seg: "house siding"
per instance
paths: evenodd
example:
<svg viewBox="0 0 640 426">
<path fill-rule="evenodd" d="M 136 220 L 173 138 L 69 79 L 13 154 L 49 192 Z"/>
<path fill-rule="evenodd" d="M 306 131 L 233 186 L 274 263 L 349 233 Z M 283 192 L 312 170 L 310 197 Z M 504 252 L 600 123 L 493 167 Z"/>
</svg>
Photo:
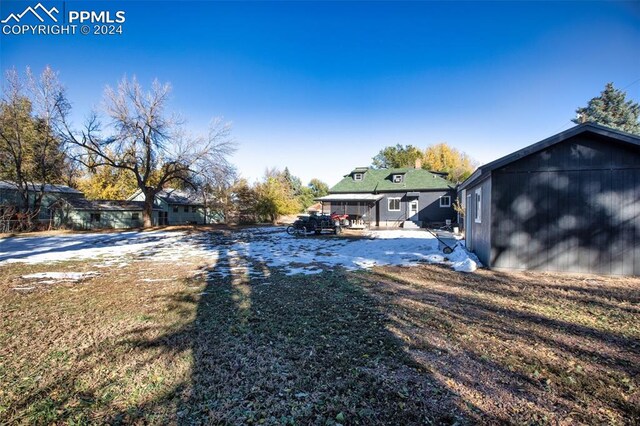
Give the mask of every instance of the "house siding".
<svg viewBox="0 0 640 426">
<path fill-rule="evenodd" d="M 424 224 L 443 222 L 447 220 L 455 221 L 456 216 L 455 211 L 452 206 L 455 199 L 455 191 L 425 191 L 419 192 L 418 201 L 418 221 Z M 383 193 L 384 197 L 377 202 L 377 207 L 380 213 L 379 216 L 379 226 L 400 226 L 404 221 L 409 220 L 409 202 L 417 197 L 409 197 L 406 192 L 398 192 L 396 193 Z M 389 211 L 389 198 L 400 198 L 400 211 Z M 447 207 L 440 207 L 440 197 L 445 195 L 451 196 L 451 206 Z M 374 215 L 377 212 L 373 211 Z"/>
<path fill-rule="evenodd" d="M 73 229 L 89 230 L 90 229 L 120 229 L 142 227 L 142 211 L 124 211 L 86 210 L 76 210 L 67 206 L 66 208 L 61 209 L 57 209 L 53 218 L 55 227 L 65 227 Z M 100 214 L 100 221 L 91 221 L 91 214 Z M 133 213 L 138 213 L 139 220 L 133 219 Z"/>
<path fill-rule="evenodd" d="M 167 221 L 166 225 L 175 225 L 192 223 L 201 224 L 205 224 L 206 222 L 205 208 L 200 205 L 196 205 L 196 212 L 192 212 L 193 205 L 177 204 L 169 204 L 164 200 L 158 197 L 156 197 L 154 201 L 154 206 L 167 213 Z M 145 197 L 143 193 L 139 192 L 130 199 L 136 201 L 144 201 Z M 153 213 L 154 225 L 163 222 L 160 218 L 160 213 Z M 178 207 L 178 211 L 174 213 L 174 206 Z M 185 207 L 188 207 L 188 212 L 183 211 Z"/>
<path fill-rule="evenodd" d="M 583 133 L 544 150 L 492 171 L 493 189 L 492 249 L 490 266 L 500 268 L 526 269 L 622 275 L 640 275 L 640 149 L 599 135 Z"/>
</svg>

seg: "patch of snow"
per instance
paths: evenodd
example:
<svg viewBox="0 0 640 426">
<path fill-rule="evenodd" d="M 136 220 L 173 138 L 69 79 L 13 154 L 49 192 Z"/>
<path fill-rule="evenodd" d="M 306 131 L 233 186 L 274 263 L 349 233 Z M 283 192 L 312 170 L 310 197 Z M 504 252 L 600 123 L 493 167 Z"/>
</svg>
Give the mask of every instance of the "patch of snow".
<svg viewBox="0 0 640 426">
<path fill-rule="evenodd" d="M 95 272 L 43 272 L 41 273 L 35 273 L 21 276 L 21 278 L 29 280 L 39 280 L 39 283 L 47 284 L 51 284 L 60 281 L 69 281 L 73 282 L 88 278 L 94 277 L 100 275 L 99 273 Z"/>
<path fill-rule="evenodd" d="M 450 255 L 442 255 L 437 238 L 423 230 L 377 230 L 366 232 L 363 239 L 301 237 L 288 235 L 282 227 L 261 227 L 245 229 L 225 235 L 216 232 L 191 234 L 182 232 L 154 231 L 146 232 L 134 231 L 109 234 L 79 234 L 50 237 L 24 237 L 0 239 L 0 263 L 20 262 L 31 263 L 51 263 L 58 261 L 92 259 L 96 268 L 120 268 L 135 262 L 161 262 L 173 264 L 192 259 L 204 260 L 209 266 L 208 277 L 224 277 L 241 274 L 251 277 L 269 277 L 269 268 L 277 268 L 288 274 L 315 274 L 338 267 L 348 270 L 368 269 L 377 266 L 391 265 L 410 266 L 425 262 L 449 265 L 456 270 L 471 271 L 480 266 L 476 257 L 459 244 Z"/>
<path fill-rule="evenodd" d="M 451 267 L 455 270 L 459 272 L 463 272 L 470 273 L 475 271 L 481 264 L 477 257 L 473 254 L 469 252 L 462 246 L 458 245 L 451 254 L 448 255 L 448 258 L 451 263 Z"/>
</svg>

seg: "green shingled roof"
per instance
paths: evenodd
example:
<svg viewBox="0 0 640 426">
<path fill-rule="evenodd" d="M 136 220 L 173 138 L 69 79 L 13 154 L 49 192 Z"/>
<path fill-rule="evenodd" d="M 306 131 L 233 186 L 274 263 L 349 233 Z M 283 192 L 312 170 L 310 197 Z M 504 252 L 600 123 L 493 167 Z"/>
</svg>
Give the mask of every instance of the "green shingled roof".
<svg viewBox="0 0 640 426">
<path fill-rule="evenodd" d="M 330 189 L 329 193 L 369 193 L 397 191 L 401 192 L 408 191 L 435 190 L 447 190 L 455 188 L 455 185 L 438 174 L 423 169 L 407 168 L 398 168 L 394 169 L 369 169 L 364 173 L 362 181 L 355 181 L 353 178 L 353 172 L 346 176 L 337 184 Z M 391 176 L 395 174 L 403 174 L 404 178 L 402 183 L 394 183 Z"/>
</svg>

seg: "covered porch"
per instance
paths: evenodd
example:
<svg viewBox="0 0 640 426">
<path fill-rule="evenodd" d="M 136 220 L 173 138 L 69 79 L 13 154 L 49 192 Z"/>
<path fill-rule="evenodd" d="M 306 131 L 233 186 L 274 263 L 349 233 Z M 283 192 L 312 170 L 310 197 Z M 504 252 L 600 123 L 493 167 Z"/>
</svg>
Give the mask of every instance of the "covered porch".
<svg viewBox="0 0 640 426">
<path fill-rule="evenodd" d="M 344 193 L 340 194 L 332 194 L 314 199 L 322 204 L 321 213 L 326 214 L 331 214 L 348 215 L 351 228 L 366 228 L 372 225 L 377 226 L 379 221 L 377 204 L 379 200 L 383 198 L 383 195 L 377 194 L 349 193 Z"/>
</svg>

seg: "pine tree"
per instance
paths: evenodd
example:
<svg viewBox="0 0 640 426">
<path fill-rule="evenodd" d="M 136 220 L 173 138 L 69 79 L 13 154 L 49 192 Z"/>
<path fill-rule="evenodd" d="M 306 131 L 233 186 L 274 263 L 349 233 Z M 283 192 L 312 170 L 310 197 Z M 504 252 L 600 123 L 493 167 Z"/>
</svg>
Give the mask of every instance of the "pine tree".
<svg viewBox="0 0 640 426">
<path fill-rule="evenodd" d="M 571 121 L 578 124 L 581 123 L 590 122 L 631 133 L 640 134 L 640 124 L 639 120 L 640 112 L 640 104 L 626 99 L 626 93 L 621 90 L 615 88 L 612 83 L 607 83 L 600 96 L 592 98 L 588 103 L 586 107 L 576 109 L 577 117 Z"/>
</svg>

